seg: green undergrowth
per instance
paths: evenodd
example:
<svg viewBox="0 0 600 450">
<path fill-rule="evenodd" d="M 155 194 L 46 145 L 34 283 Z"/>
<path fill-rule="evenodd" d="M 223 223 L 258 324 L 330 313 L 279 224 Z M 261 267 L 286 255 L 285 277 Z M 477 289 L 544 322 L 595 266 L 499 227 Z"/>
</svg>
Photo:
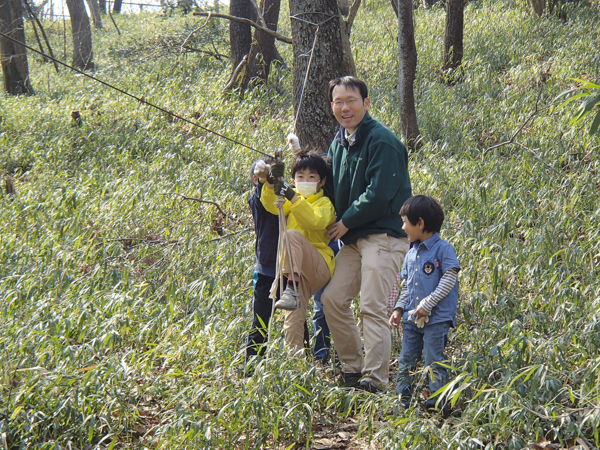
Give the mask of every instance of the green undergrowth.
<svg viewBox="0 0 600 450">
<path fill-rule="evenodd" d="M 423 415 L 418 397 L 409 411 L 399 411 L 393 388 L 384 396 L 360 395 L 333 386 L 333 368 L 318 372 L 309 361 L 290 359 L 285 353 L 278 314 L 269 358 L 259 361 L 251 378 L 241 376 L 245 340 L 251 319 L 251 279 L 254 257 L 252 220 L 247 205 L 249 167 L 256 154 L 64 69 L 57 75 L 52 67 L 29 55 L 33 96 L 0 99 L 0 173 L 13 177 L 16 194 L 0 196 L 0 424 L 0 448 L 272 448 L 311 447 L 316 429 L 355 421 L 356 446 L 405 449 L 521 449 L 530 441 L 554 440 L 566 448 L 583 442 L 590 448 L 599 447 L 600 406 L 600 279 L 599 140 L 582 128 L 569 128 L 570 109 L 557 109 L 556 96 L 573 85 L 569 77 L 600 79 L 598 5 L 569 4 L 566 24 L 553 15 L 537 18 L 523 2 L 469 2 L 465 12 L 465 59 L 452 85 L 440 70 L 444 12 L 438 7 L 414 11 L 419 64 L 415 93 L 424 146 L 410 157 L 413 191 L 438 197 L 447 214 L 442 236 L 454 243 L 461 263 L 459 317 L 447 352 L 453 376 L 445 389 L 454 402 L 454 415 L 446 421 Z M 283 144 L 291 125 L 291 47 L 277 44 L 289 67 L 274 68 L 268 85 L 254 88 L 244 96 L 221 93 L 229 75 L 227 24 L 202 18 L 147 13 L 117 16 L 121 37 L 106 18 L 103 30 L 94 31 L 95 76 L 247 145 L 267 152 Z M 358 73 L 371 87 L 372 114 L 400 134 L 397 94 L 396 22 L 388 1 L 379 0 L 363 4 L 351 34 Z M 63 56 L 62 22 L 46 23 L 55 52 Z M 288 8 L 283 4 L 280 31 L 289 34 Z M 83 125 L 73 123 L 71 112 L 79 111 Z M 189 46 L 205 53 L 180 48 L 187 37 Z M 426 386 L 426 371 L 417 378 Z"/>
</svg>

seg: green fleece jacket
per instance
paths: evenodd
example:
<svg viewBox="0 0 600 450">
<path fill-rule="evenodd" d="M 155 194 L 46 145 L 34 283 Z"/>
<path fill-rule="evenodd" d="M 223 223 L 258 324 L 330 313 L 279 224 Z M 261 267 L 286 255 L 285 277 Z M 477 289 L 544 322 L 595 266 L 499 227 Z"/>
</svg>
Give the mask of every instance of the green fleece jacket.
<svg viewBox="0 0 600 450">
<path fill-rule="evenodd" d="M 373 118 L 367 113 L 358 128 L 354 145 L 350 146 L 344 135 L 346 131 L 341 127 L 329 148 L 328 155 L 331 161 L 331 173 L 327 183 L 332 190 L 337 219 L 350 229 L 341 239 L 347 245 L 353 244 L 361 237 L 372 234 L 386 233 L 394 237 L 407 237 L 402 228 L 402 222 L 399 212 L 402 205 L 412 195 L 410 178 L 408 171 L 408 155 L 405 147 L 392 131 Z"/>
</svg>

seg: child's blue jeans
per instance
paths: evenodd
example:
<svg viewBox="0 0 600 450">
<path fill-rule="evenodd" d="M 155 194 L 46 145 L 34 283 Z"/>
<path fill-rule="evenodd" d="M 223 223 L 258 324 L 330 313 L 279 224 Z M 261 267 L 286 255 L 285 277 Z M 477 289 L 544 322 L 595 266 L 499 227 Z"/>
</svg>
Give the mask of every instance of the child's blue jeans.
<svg viewBox="0 0 600 450">
<path fill-rule="evenodd" d="M 409 373 L 415 371 L 418 362 L 424 357 L 424 366 L 432 370 L 426 369 L 429 383 L 429 388 L 432 394 L 445 385 L 447 381 L 447 372 L 446 368 L 434 363 L 445 361 L 444 350 L 448 340 L 448 334 L 451 322 L 444 322 L 427 325 L 423 328 L 419 328 L 412 322 L 404 322 L 403 331 L 402 349 L 399 359 L 399 368 L 396 392 L 400 395 L 405 408 L 409 405 L 412 392 L 413 376 Z M 439 397 L 434 397 L 426 401 L 426 408 L 434 406 Z"/>
</svg>

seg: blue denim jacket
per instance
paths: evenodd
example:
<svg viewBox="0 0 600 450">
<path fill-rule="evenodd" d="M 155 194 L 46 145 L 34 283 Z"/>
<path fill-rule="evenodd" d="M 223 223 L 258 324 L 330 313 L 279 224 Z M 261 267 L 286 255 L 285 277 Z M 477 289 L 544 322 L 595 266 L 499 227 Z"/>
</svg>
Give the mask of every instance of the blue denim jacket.
<svg viewBox="0 0 600 450">
<path fill-rule="evenodd" d="M 423 242 L 416 241 L 411 243 L 411 247 L 406 255 L 401 272 L 401 278 L 405 279 L 408 291 L 408 302 L 405 309 L 404 321 L 408 321 L 408 312 L 417 308 L 421 300 L 433 292 L 439 284 L 440 279 L 445 272 L 452 268 L 460 269 L 455 249 L 450 243 L 440 238 L 439 234 L 435 233 L 432 237 Z M 458 286 L 458 281 L 452 291 L 433 308 L 426 326 L 441 322 L 450 321 L 454 328 L 457 308 Z"/>
</svg>

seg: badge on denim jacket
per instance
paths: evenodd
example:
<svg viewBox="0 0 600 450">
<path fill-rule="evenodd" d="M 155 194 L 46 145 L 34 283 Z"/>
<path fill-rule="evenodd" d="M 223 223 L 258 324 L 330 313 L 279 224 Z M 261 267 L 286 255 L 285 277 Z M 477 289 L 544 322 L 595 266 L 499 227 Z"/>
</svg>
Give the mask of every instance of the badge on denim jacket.
<svg viewBox="0 0 600 450">
<path fill-rule="evenodd" d="M 428 275 L 429 275 L 432 273 L 433 273 L 435 267 L 433 263 L 429 261 L 428 261 L 424 263 L 423 268 L 423 272 Z"/>
</svg>

